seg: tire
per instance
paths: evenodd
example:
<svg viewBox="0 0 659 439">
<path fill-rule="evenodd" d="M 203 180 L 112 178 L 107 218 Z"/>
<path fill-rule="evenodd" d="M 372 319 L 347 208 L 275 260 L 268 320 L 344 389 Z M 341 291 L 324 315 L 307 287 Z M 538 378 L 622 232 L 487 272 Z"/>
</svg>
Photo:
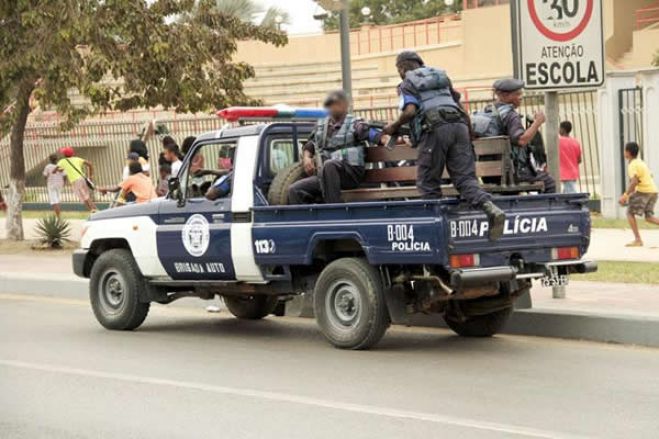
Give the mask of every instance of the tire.
<svg viewBox="0 0 659 439">
<path fill-rule="evenodd" d="M 270 205 L 288 205 L 288 190 L 291 185 L 306 176 L 302 163 L 298 162 L 290 166 L 279 171 L 273 180 L 268 192 L 267 198 Z"/>
<path fill-rule="evenodd" d="M 463 319 L 459 318 L 454 314 L 449 312 L 444 317 L 446 324 L 456 333 L 461 336 L 468 337 L 490 337 L 499 332 L 504 326 L 508 320 L 513 309 L 509 307 L 492 312 L 488 314 L 478 315 L 467 317 Z"/>
<path fill-rule="evenodd" d="M 230 313 L 239 319 L 254 320 L 258 320 L 263 318 L 274 312 L 278 304 L 278 296 L 256 295 L 254 296 L 224 296 L 223 299 L 226 306 Z"/>
<path fill-rule="evenodd" d="M 132 330 L 137 328 L 144 322 L 150 307 L 150 303 L 144 303 L 139 300 L 140 292 L 146 287 L 144 279 L 130 251 L 125 249 L 112 249 L 103 253 L 97 258 L 92 267 L 90 277 L 90 300 L 93 312 L 99 323 L 107 329 L 118 330 Z"/>
<path fill-rule="evenodd" d="M 378 343 L 390 325 L 390 319 L 384 296 L 382 282 L 378 270 L 370 265 L 362 258 L 342 258 L 331 263 L 321 272 L 314 289 L 314 314 L 321 331 L 331 344 L 338 348 L 355 350 L 368 349 Z"/>
</svg>

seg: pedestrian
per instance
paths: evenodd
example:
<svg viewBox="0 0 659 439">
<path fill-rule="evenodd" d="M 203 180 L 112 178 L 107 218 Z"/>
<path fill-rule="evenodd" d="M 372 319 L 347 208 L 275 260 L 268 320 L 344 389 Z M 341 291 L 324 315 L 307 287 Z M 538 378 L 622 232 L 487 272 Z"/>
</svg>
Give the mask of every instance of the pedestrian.
<svg viewBox="0 0 659 439">
<path fill-rule="evenodd" d="M 148 149 L 146 145 L 142 140 L 138 139 L 134 139 L 129 143 L 128 158 L 124 167 L 122 175 L 122 181 L 128 178 L 130 174 L 129 171 L 129 164 L 131 160 L 137 160 L 142 167 L 144 174 L 148 176 L 150 175 L 150 169 Z"/>
<path fill-rule="evenodd" d="M 377 145 L 387 141 L 389 137 L 372 128 L 364 121 L 349 114 L 349 100 L 343 89 L 329 92 L 324 102 L 324 106 L 330 114 L 318 122 L 308 141 L 304 145 L 302 149 L 304 171 L 309 176 L 290 185 L 288 196 L 290 204 L 307 204 L 321 201 L 327 203 L 341 203 L 341 191 L 357 188 L 365 177 L 365 153 L 364 149 L 366 140 Z"/>
<path fill-rule="evenodd" d="M 156 188 L 156 192 L 159 197 L 165 196 L 168 192 L 168 181 L 171 175 L 171 165 L 168 163 L 164 163 L 159 166 L 159 175 L 160 177 Z"/>
<path fill-rule="evenodd" d="M 396 66 L 403 82 L 399 85 L 400 107 L 401 113 L 398 120 L 387 125 L 382 131 L 387 134 L 395 135 L 404 124 L 410 124 L 413 144 L 418 150 L 417 169 L 417 186 L 423 199 L 441 198 L 442 194 L 441 185 L 444 168 L 448 169 L 451 180 L 463 199 L 471 205 L 484 211 L 488 219 L 490 240 L 498 240 L 503 233 L 506 214 L 492 202 L 491 195 L 481 188 L 477 178 L 468 117 L 460 104 L 460 95 L 453 87 L 450 79 L 445 71 L 426 66 L 420 56 L 415 51 L 403 51 L 397 57 Z"/>
<path fill-rule="evenodd" d="M 7 206 L 2 194 L 2 192 L 0 189 L 0 211 L 4 211 L 3 212 L 7 210 Z"/>
<path fill-rule="evenodd" d="M 58 167 L 59 156 L 54 153 L 49 156 L 49 162 L 45 167 L 42 173 L 46 180 L 47 190 L 49 198 L 49 202 L 57 218 L 60 218 L 61 214 L 61 191 L 64 185 L 64 173 L 62 169 Z"/>
<path fill-rule="evenodd" d="M 560 168 L 560 177 L 562 185 L 563 193 L 576 193 L 579 191 L 577 185 L 580 176 L 579 166 L 582 161 L 582 151 L 581 146 L 578 140 L 570 136 L 573 128 L 571 121 L 562 121 L 559 127 L 559 146 Z"/>
<path fill-rule="evenodd" d="M 64 171 L 67 180 L 74 192 L 90 212 L 96 212 L 96 206 L 91 197 L 90 190 L 93 190 L 94 187 L 91 181 L 93 177 L 93 166 L 91 162 L 75 155 L 74 147 L 68 146 L 60 149 L 60 154 L 65 156 L 57 162 L 57 166 Z"/>
<path fill-rule="evenodd" d="M 166 135 L 163 141 L 163 155 L 164 159 L 170 163 L 171 169 L 171 178 L 178 177 L 178 174 L 182 165 L 182 154 L 181 154 L 178 146 L 172 137 Z"/>
<path fill-rule="evenodd" d="M 547 119 L 542 111 L 536 111 L 531 125 L 525 129 L 520 115 L 517 111 L 521 104 L 523 95 L 524 81 L 512 78 L 496 80 L 493 86 L 496 98 L 494 105 L 501 122 L 501 135 L 509 136 L 511 142 L 515 177 L 516 183 L 530 183 L 543 182 L 545 193 L 556 193 L 556 183 L 553 177 L 543 170 L 538 169 L 529 145 Z"/>
<path fill-rule="evenodd" d="M 120 192 L 118 199 L 128 200 L 134 198 L 135 203 L 145 203 L 157 197 L 156 191 L 150 178 L 144 174 L 141 164 L 137 161 L 132 161 L 129 165 L 129 177 L 117 186 L 99 188 L 99 191 L 104 194 L 108 192 Z"/>
<path fill-rule="evenodd" d="M 657 186 L 653 178 L 653 176 L 646 163 L 639 158 L 640 146 L 635 142 L 630 142 L 625 145 L 624 153 L 624 157 L 628 162 L 628 168 L 629 184 L 626 191 L 622 195 L 619 200 L 620 205 L 627 205 L 627 218 L 634 235 L 635 240 L 625 245 L 628 247 L 642 247 L 643 243 L 639 231 L 636 216 L 644 216 L 646 221 L 655 225 L 659 225 L 659 218 L 654 215 L 654 209 L 657 202 L 658 194 Z"/>
</svg>

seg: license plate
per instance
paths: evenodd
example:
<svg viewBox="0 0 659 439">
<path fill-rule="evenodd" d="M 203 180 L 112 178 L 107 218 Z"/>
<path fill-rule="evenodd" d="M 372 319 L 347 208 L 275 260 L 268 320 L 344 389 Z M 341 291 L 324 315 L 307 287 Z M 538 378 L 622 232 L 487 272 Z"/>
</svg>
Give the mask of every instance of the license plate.
<svg viewBox="0 0 659 439">
<path fill-rule="evenodd" d="M 544 287 L 556 287 L 567 286 L 569 283 L 569 275 L 549 275 L 541 278 L 541 285 Z"/>
</svg>

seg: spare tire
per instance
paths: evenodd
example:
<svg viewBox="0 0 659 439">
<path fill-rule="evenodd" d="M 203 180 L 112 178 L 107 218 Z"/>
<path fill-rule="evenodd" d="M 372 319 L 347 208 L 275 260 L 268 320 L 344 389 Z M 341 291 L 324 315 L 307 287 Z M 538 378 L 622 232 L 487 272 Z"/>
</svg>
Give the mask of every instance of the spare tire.
<svg viewBox="0 0 659 439">
<path fill-rule="evenodd" d="M 301 162 L 299 162 L 280 170 L 275 177 L 272 182 L 268 192 L 267 199 L 270 205 L 288 205 L 288 192 L 291 185 L 306 176 L 305 171 Z"/>
</svg>

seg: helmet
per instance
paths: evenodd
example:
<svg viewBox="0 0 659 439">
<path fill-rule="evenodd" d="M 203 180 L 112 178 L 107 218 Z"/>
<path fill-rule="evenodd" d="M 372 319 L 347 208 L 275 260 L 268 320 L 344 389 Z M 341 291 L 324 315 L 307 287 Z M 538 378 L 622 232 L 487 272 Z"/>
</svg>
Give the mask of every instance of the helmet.
<svg viewBox="0 0 659 439">
<path fill-rule="evenodd" d="M 396 61 L 396 65 L 398 65 L 403 62 L 406 61 L 414 61 L 418 63 L 422 66 L 424 66 L 425 65 L 422 59 L 418 54 L 417 52 L 409 50 L 405 50 L 401 52 L 397 55 Z"/>
<path fill-rule="evenodd" d="M 60 154 L 61 154 L 65 157 L 70 158 L 68 157 L 73 157 L 75 154 L 74 148 L 70 146 L 66 146 L 59 149 Z"/>
</svg>

